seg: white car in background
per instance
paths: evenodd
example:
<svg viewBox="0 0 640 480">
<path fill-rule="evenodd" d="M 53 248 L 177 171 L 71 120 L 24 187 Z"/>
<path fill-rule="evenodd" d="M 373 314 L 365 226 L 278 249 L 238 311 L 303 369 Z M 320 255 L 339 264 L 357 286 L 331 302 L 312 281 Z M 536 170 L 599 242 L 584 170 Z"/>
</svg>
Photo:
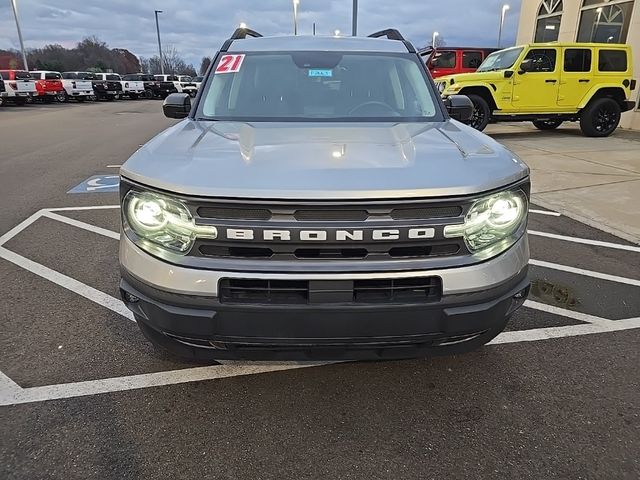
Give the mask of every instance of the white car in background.
<svg viewBox="0 0 640 480">
<path fill-rule="evenodd" d="M 177 90 L 177 93 L 187 93 L 194 98 L 197 92 L 197 88 L 195 84 L 190 76 L 182 75 L 177 75 L 157 74 L 153 76 L 159 81 L 165 82 L 169 81 L 173 83 Z"/>
<path fill-rule="evenodd" d="M 197 93 L 198 89 L 197 85 L 190 76 L 184 75 L 179 75 L 178 80 L 180 84 L 182 89 L 182 93 L 188 93 L 191 97 L 195 97 Z"/>
<path fill-rule="evenodd" d="M 122 90 L 121 95 L 126 96 L 132 99 L 136 99 L 140 97 L 145 95 L 145 89 L 143 81 L 130 80 L 123 80 L 119 74 L 111 73 L 96 73 L 97 80 L 101 80 L 118 81 L 122 86 Z"/>
<path fill-rule="evenodd" d="M 29 101 L 31 101 L 33 97 L 37 95 L 36 83 L 28 71 L 19 70 L 15 70 L 0 70 L 0 74 L 3 79 L 5 90 L 3 99 L 7 101 L 11 101 L 19 105 L 23 105 Z"/>
<path fill-rule="evenodd" d="M 201 87 L 201 85 L 203 81 L 204 76 L 197 76 L 193 78 L 193 82 L 195 83 L 197 91 L 199 91 Z"/>
<path fill-rule="evenodd" d="M 62 72 L 62 82 L 65 92 L 65 97 L 64 101 L 67 101 L 72 98 L 79 102 L 83 102 L 86 100 L 92 100 L 95 98 L 94 93 L 92 79 L 87 76 L 84 72 Z"/>
</svg>

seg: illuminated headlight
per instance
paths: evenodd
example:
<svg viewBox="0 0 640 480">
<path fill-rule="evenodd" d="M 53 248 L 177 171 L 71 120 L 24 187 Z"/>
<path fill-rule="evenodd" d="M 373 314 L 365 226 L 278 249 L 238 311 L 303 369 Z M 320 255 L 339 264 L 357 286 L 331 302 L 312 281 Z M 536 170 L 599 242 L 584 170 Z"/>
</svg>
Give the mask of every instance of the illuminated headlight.
<svg viewBox="0 0 640 480">
<path fill-rule="evenodd" d="M 192 247 L 197 238 L 217 238 L 217 229 L 213 226 L 196 225 L 192 215 L 182 202 L 165 196 L 149 192 L 130 191 L 125 197 L 123 204 L 123 210 L 126 223 L 137 237 L 136 242 L 140 247 L 153 253 L 157 248 L 179 254 L 186 254 Z"/>
<path fill-rule="evenodd" d="M 521 190 L 502 192 L 479 200 L 474 203 L 466 215 L 463 224 L 446 226 L 444 230 L 444 236 L 448 238 L 463 237 L 468 248 L 473 254 L 482 252 L 484 257 L 493 256 L 509 248 L 520 236 L 524 231 L 526 223 L 528 207 L 526 195 Z"/>
<path fill-rule="evenodd" d="M 438 91 L 441 93 L 445 90 L 446 86 L 446 82 L 440 82 L 438 85 Z"/>
</svg>

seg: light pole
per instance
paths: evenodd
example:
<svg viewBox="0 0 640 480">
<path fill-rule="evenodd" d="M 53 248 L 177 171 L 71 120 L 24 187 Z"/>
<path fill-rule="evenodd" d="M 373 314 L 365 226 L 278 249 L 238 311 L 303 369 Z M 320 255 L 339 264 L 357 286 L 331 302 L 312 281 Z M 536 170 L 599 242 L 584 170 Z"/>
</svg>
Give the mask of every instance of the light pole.
<svg viewBox="0 0 640 480">
<path fill-rule="evenodd" d="M 357 36 L 357 25 L 358 5 L 358 0 L 353 0 L 352 19 L 352 36 Z"/>
<path fill-rule="evenodd" d="M 334 29 L 334 36 L 340 36 L 340 30 L 336 29 L 335 31 Z"/>
<path fill-rule="evenodd" d="M 432 48 L 435 49 L 436 47 L 436 37 L 438 37 L 440 32 L 434 31 L 432 37 Z"/>
<path fill-rule="evenodd" d="M 239 28 L 244 29 L 248 28 L 247 27 L 247 24 L 245 22 L 241 22 L 239 25 Z"/>
<path fill-rule="evenodd" d="M 294 35 L 297 35 L 297 20 L 298 6 L 300 2 L 300 0 L 293 0 L 293 5 L 294 25 Z"/>
<path fill-rule="evenodd" d="M 28 67 L 26 55 L 24 45 L 23 39 L 19 23 L 17 11 L 16 0 L 10 0 L 11 2 L 15 19 L 18 36 L 20 44 L 24 67 L 25 70 L 28 71 Z"/>
<path fill-rule="evenodd" d="M 163 11 L 159 10 L 155 10 L 155 17 L 157 33 L 158 46 L 159 50 L 159 57 L 161 70 L 161 74 L 164 75 L 164 67 L 162 51 L 161 44 L 159 27 L 158 16 L 159 13 L 163 13 Z"/>
<path fill-rule="evenodd" d="M 505 17 L 507 11 L 511 7 L 507 4 L 503 4 L 501 12 L 500 21 L 498 39 L 498 48 L 502 47 L 501 46 L 501 43 L 502 33 Z"/>
</svg>

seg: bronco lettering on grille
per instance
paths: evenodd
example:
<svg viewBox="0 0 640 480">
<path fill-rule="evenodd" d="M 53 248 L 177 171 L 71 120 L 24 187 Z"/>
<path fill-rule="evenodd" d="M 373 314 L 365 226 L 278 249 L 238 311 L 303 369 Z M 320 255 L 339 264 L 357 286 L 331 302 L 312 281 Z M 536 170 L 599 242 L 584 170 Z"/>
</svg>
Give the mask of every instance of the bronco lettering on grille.
<svg viewBox="0 0 640 480">
<path fill-rule="evenodd" d="M 360 229 L 352 230 L 337 229 L 333 230 L 273 230 L 267 229 L 254 231 L 253 229 L 226 228 L 226 239 L 231 240 L 245 240 L 314 242 L 325 241 L 350 242 L 360 242 L 368 240 L 379 241 L 410 240 L 421 240 L 435 238 L 435 228 L 376 229 L 364 230 Z"/>
</svg>

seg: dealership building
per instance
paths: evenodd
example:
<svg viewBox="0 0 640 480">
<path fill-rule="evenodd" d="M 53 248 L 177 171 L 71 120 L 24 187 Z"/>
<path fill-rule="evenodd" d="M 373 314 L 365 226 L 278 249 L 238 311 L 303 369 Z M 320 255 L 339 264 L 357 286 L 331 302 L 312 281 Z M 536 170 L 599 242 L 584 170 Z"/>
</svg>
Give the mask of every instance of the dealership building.
<svg viewBox="0 0 640 480">
<path fill-rule="evenodd" d="M 636 104 L 635 110 L 623 114 L 621 123 L 622 127 L 640 130 L 640 0 L 522 0 L 517 40 L 517 44 L 536 42 L 579 42 L 626 43 L 632 46 L 634 60 L 633 71 L 638 85 L 632 94 Z"/>
</svg>

